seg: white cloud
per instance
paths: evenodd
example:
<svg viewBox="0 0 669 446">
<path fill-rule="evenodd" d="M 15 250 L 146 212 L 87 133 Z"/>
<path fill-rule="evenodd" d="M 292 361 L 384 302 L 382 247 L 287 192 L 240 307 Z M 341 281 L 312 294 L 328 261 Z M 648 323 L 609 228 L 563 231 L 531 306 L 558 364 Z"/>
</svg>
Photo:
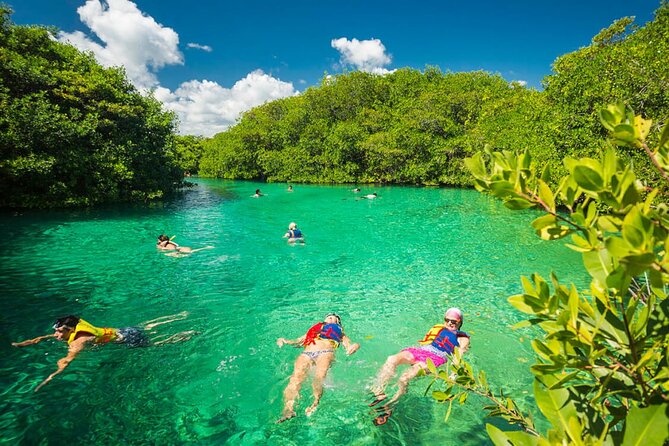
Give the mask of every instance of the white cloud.
<svg viewBox="0 0 669 446">
<path fill-rule="evenodd" d="M 527 85 L 527 81 L 523 80 L 514 80 L 510 82 L 513 84 L 517 84 L 523 87 L 525 87 Z"/>
<path fill-rule="evenodd" d="M 138 9 L 136 4 L 128 0 L 108 0 L 104 3 L 98 0 L 87 0 L 85 4 L 77 9 L 80 18 L 101 41 L 102 45 L 92 40 L 82 32 L 67 33 L 62 31 L 58 36 L 59 41 L 67 41 L 82 50 L 92 51 L 99 63 L 105 66 L 123 66 L 131 82 L 141 90 L 157 86 L 158 82 L 155 72 L 166 65 L 183 64 L 183 56 L 178 47 L 179 37 L 175 31 L 158 23 L 151 17 L 144 14 Z"/>
<path fill-rule="evenodd" d="M 361 71 L 379 74 L 386 74 L 392 72 L 383 67 L 391 63 L 392 57 L 386 54 L 386 49 L 382 42 L 378 39 L 364 40 L 361 41 L 355 38 L 349 41 L 346 37 L 331 40 L 331 46 L 340 52 L 341 56 L 340 60 L 342 64 L 355 66 Z"/>
<path fill-rule="evenodd" d="M 179 117 L 180 123 L 179 133 L 210 136 L 225 130 L 234 124 L 241 113 L 265 102 L 294 95 L 298 93 L 294 88 L 292 83 L 287 83 L 266 74 L 260 70 L 256 70 L 234 84 L 232 88 L 225 88 L 215 82 L 206 80 L 200 81 L 194 80 L 183 83 L 173 92 L 165 88 L 160 87 L 155 90 L 155 97 L 166 105 L 167 109 L 175 111 Z"/>
<path fill-rule="evenodd" d="M 202 50 L 206 52 L 210 52 L 213 50 L 211 46 L 207 45 L 203 45 L 195 43 L 188 43 L 187 46 L 189 48 L 193 48 Z"/>
</svg>

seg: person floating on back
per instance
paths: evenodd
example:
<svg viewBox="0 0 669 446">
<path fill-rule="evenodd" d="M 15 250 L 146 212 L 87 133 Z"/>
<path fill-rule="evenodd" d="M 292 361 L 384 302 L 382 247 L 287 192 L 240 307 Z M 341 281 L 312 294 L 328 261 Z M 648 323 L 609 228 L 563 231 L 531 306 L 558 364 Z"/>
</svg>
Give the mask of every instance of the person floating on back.
<svg viewBox="0 0 669 446">
<path fill-rule="evenodd" d="M 406 348 L 394 355 L 388 357 L 377 377 L 376 383 L 372 390 L 375 399 L 368 406 L 373 407 L 377 406 L 380 413 L 374 420 L 374 424 L 379 425 L 386 423 L 392 412 L 391 407 L 407 390 L 409 382 L 418 375 L 427 371 L 427 360 L 430 359 L 437 368 L 448 361 L 457 346 L 463 355 L 470 347 L 470 338 L 468 334 L 459 330 L 463 322 L 463 315 L 461 310 L 457 308 L 449 308 L 444 315 L 444 324 L 434 325 L 420 342 L 419 346 Z M 402 364 L 412 365 L 399 378 L 397 391 L 391 399 L 386 402 L 387 396 L 385 390 L 386 386 L 395 373 L 397 367 Z"/>
<path fill-rule="evenodd" d="M 304 236 L 301 230 L 297 228 L 296 223 L 292 222 L 289 224 L 288 231 L 284 234 L 283 238 L 288 238 L 288 243 L 294 243 L 298 242 L 300 243 L 304 243 Z"/>
<path fill-rule="evenodd" d="M 360 345 L 352 342 L 344 333 L 340 317 L 335 313 L 329 313 L 323 321 L 316 324 L 309 329 L 306 334 L 294 340 L 288 340 L 284 338 L 278 338 L 276 342 L 279 348 L 286 344 L 305 348 L 295 361 L 293 373 L 287 386 L 284 391 L 284 406 L 281 418 L 276 423 L 280 423 L 296 416 L 295 405 L 302 384 L 311 368 L 316 367 L 312 382 L 313 402 L 305 411 L 306 415 L 310 416 L 318 407 L 323 391 L 323 381 L 335 357 L 335 351 L 342 343 L 346 349 L 346 354 L 351 355 L 359 349 Z"/>
<path fill-rule="evenodd" d="M 144 323 L 141 328 L 131 327 L 118 329 L 114 328 L 103 328 L 97 327 L 79 317 L 72 315 L 57 319 L 53 327 L 55 333 L 11 344 L 16 347 L 22 347 L 36 344 L 44 340 L 53 338 L 59 341 L 68 342 L 68 354 L 57 362 L 57 370 L 51 374 L 35 388 L 35 393 L 49 382 L 57 375 L 63 372 L 66 368 L 87 345 L 113 343 L 123 344 L 129 347 L 143 347 L 151 345 L 159 345 L 184 341 L 199 333 L 195 331 L 180 332 L 161 340 L 162 336 L 151 340 L 146 332 L 160 325 L 187 318 L 188 312 L 184 312 L 174 315 L 161 317 Z"/>
<path fill-rule="evenodd" d="M 215 248 L 212 246 L 206 246 L 202 248 L 193 249 L 189 247 L 179 245 L 174 242 L 165 234 L 161 234 L 158 238 L 156 247 L 164 251 L 173 251 L 165 255 L 176 257 L 188 255 L 202 250 Z"/>
</svg>

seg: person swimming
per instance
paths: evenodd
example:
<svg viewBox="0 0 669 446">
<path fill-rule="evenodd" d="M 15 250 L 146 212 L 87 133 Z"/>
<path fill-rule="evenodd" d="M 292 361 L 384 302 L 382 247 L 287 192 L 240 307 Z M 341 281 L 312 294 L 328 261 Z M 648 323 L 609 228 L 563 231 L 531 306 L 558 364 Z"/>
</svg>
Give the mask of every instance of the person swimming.
<svg viewBox="0 0 669 446">
<path fill-rule="evenodd" d="M 77 316 L 71 315 L 57 319 L 53 325 L 54 333 L 49 335 L 40 336 L 33 339 L 12 343 L 16 347 L 23 347 L 36 344 L 44 340 L 54 338 L 59 341 L 68 342 L 68 354 L 57 362 L 57 370 L 51 374 L 38 385 L 33 391 L 37 392 L 57 375 L 63 372 L 66 368 L 86 346 L 90 345 L 112 343 L 123 344 L 129 347 L 144 347 L 152 345 L 160 345 L 185 341 L 200 333 L 191 330 L 173 334 L 163 340 L 164 336 L 151 339 L 149 335 L 152 329 L 161 325 L 184 319 L 189 315 L 187 311 L 169 316 L 165 316 L 143 323 L 140 328 L 134 327 L 120 328 L 122 329 L 97 327 Z"/>
<path fill-rule="evenodd" d="M 188 255 L 202 250 L 215 248 L 211 245 L 201 248 L 194 249 L 186 246 L 181 246 L 174 242 L 169 237 L 162 233 L 158 238 L 156 246 L 159 249 L 165 251 L 174 251 L 166 254 L 166 255 L 176 257 L 183 255 Z"/>
<path fill-rule="evenodd" d="M 365 195 L 359 198 L 364 199 L 375 199 L 377 198 L 377 194 L 375 191 L 374 193 Z"/>
<path fill-rule="evenodd" d="M 256 198 L 264 196 L 264 194 L 262 194 L 260 189 L 256 189 L 255 193 L 252 197 Z"/>
<path fill-rule="evenodd" d="M 314 325 L 302 336 L 293 340 L 278 338 L 276 343 L 280 348 L 286 345 L 291 345 L 304 348 L 294 363 L 294 369 L 289 382 L 284 391 L 284 406 L 281 417 L 276 423 L 283 422 L 296 416 L 295 407 L 301 386 L 310 370 L 314 368 L 314 376 L 312 381 L 313 403 L 304 411 L 309 417 L 318 407 L 323 391 L 323 382 L 335 357 L 335 351 L 341 343 L 346 349 L 346 355 L 353 355 L 361 346 L 357 343 L 353 343 L 344 333 L 340 316 L 335 313 L 330 313 L 320 322 Z"/>
<path fill-rule="evenodd" d="M 292 222 L 289 224 L 288 231 L 284 234 L 283 238 L 288 238 L 288 243 L 294 243 L 299 242 L 304 243 L 304 236 L 301 230 L 297 228 L 296 223 Z"/>
<path fill-rule="evenodd" d="M 373 407 L 379 405 L 380 413 L 373 421 L 376 425 L 385 424 L 392 413 L 391 407 L 407 390 L 410 381 L 420 374 L 428 370 L 427 360 L 431 360 L 436 368 L 444 364 L 450 359 L 456 347 L 459 347 L 461 354 L 467 352 L 470 346 L 470 338 L 467 333 L 460 331 L 463 321 L 463 312 L 457 308 L 449 308 L 444 315 L 444 324 L 434 325 L 420 342 L 418 347 L 408 347 L 396 354 L 388 357 L 377 377 L 376 383 L 372 390 L 375 399 L 368 406 Z M 385 389 L 388 383 L 395 373 L 397 367 L 403 364 L 412 365 L 399 378 L 397 391 L 391 399 L 386 401 Z"/>
</svg>

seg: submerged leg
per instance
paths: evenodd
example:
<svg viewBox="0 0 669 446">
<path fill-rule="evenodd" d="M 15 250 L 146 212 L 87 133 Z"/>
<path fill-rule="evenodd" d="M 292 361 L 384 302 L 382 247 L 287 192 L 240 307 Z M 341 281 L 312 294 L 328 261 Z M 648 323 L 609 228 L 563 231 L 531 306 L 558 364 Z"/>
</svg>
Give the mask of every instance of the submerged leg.
<svg viewBox="0 0 669 446">
<path fill-rule="evenodd" d="M 283 393 L 284 399 L 284 406 L 281 417 L 277 422 L 278 424 L 296 416 L 295 409 L 296 400 L 299 396 L 299 392 L 302 384 L 306 377 L 311 365 L 311 359 L 304 355 L 300 354 L 295 362 L 293 374 L 292 374 L 288 384 Z"/>
<path fill-rule="evenodd" d="M 402 395 L 406 393 L 408 386 L 410 381 L 418 375 L 425 367 L 423 363 L 416 363 L 410 368 L 405 371 L 400 377 L 398 381 L 398 389 L 394 396 L 386 403 L 386 406 L 389 406 L 396 402 Z"/>
<path fill-rule="evenodd" d="M 413 364 L 415 360 L 412 354 L 407 351 L 402 351 L 387 358 L 377 377 L 374 387 L 372 387 L 372 391 L 377 398 L 371 405 L 377 404 L 384 399 L 386 396 L 384 392 L 387 385 L 390 380 L 395 375 L 396 369 L 400 364 Z"/>
<path fill-rule="evenodd" d="M 323 391 L 323 382 L 329 370 L 331 364 L 334 358 L 334 352 L 329 353 L 324 353 L 316 358 L 316 370 L 312 381 L 313 401 L 310 407 L 305 410 L 306 415 L 309 416 L 313 414 L 318 407 Z"/>
<path fill-rule="evenodd" d="M 160 340 L 155 340 L 167 335 L 162 335 L 156 338 L 152 341 L 152 345 L 157 345 L 172 344 L 186 341 L 190 339 L 194 336 L 201 333 L 192 329 L 188 331 L 181 332 L 174 334 L 170 335 L 168 338 Z"/>
<path fill-rule="evenodd" d="M 177 314 L 172 315 L 164 316 L 151 320 L 145 322 L 141 325 L 144 330 L 149 330 L 158 326 L 176 321 L 185 319 L 189 314 L 186 310 L 182 312 Z"/>
</svg>

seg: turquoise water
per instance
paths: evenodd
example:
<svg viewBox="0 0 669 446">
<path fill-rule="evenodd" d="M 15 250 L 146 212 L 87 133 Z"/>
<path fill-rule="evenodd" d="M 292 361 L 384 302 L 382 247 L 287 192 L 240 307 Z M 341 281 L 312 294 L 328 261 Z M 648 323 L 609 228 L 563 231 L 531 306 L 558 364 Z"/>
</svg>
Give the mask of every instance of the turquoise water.
<svg viewBox="0 0 669 446">
<path fill-rule="evenodd" d="M 81 211 L 30 212 L 1 215 L 0 285 L 1 313 L 0 438 L 6 444 L 72 444 L 389 445 L 488 445 L 481 399 L 470 398 L 465 406 L 454 406 L 449 423 L 443 421 L 447 408 L 422 395 L 430 379 L 416 379 L 386 426 L 375 427 L 366 404 L 368 387 L 387 356 L 415 343 L 452 305 L 465 309 L 464 330 L 473 335 L 469 359 L 476 369 L 485 369 L 491 383 L 525 402 L 531 397 L 529 366 L 533 360 L 527 332 L 513 332 L 508 327 L 523 317 L 506 303 L 507 296 L 520 292 L 519 277 L 536 271 L 547 277 L 551 270 L 562 272 L 560 280 L 586 283 L 579 256 L 560 244 L 538 241 L 529 225 L 534 214 L 508 211 L 493 199 L 470 190 L 393 187 L 362 188 L 380 194 L 378 200 L 358 200 L 349 186 L 298 186 L 289 194 L 285 185 L 197 180 L 198 186 L 168 203 Z M 65 344 L 49 341 L 20 349 L 9 343 L 48 333 L 56 317 L 74 313 L 99 326 L 123 327 L 182 311 L 190 312 L 188 318 L 158 328 L 159 335 L 194 329 L 201 334 L 181 344 L 135 349 L 110 344 L 84 351 L 66 371 L 37 393 L 32 392 L 66 352 Z M 353 356 L 338 351 L 319 410 L 309 419 L 302 412 L 311 402 L 309 381 L 303 388 L 296 419 L 276 425 L 282 406 L 282 393 L 299 350 L 274 344 L 277 337 L 296 338 L 331 310 L 340 313 L 347 335 L 363 347 Z M 175 242 L 195 248 L 213 244 L 214 248 L 180 258 L 168 257 L 154 249 L 158 234 L 177 235 Z M 290 246 L 282 236 L 292 220 L 306 233 L 306 245 Z M 250 197 L 260 187 L 266 197 Z"/>
</svg>

